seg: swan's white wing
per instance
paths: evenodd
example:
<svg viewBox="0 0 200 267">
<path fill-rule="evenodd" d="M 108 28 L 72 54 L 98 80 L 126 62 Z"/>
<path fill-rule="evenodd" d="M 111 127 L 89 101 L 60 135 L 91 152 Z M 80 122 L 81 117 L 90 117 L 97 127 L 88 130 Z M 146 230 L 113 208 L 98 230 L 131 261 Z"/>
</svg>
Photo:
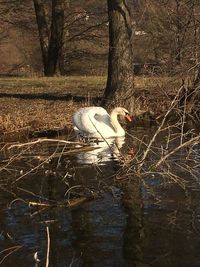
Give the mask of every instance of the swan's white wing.
<svg viewBox="0 0 200 267">
<path fill-rule="evenodd" d="M 81 118 L 83 111 L 82 107 L 81 109 L 80 109 L 75 113 L 74 114 L 72 120 L 73 120 L 74 128 L 77 132 L 77 130 L 81 131 L 84 131 L 84 128 L 82 124 Z"/>
<path fill-rule="evenodd" d="M 74 114 L 73 119 L 74 124 L 76 128 L 74 129 L 78 128 L 78 130 L 86 134 L 95 135 L 95 134 L 99 135 L 99 132 L 108 134 L 110 131 L 113 132 L 113 128 L 110 122 L 110 116 L 104 108 L 100 107 L 85 107 L 87 108 L 82 108 L 80 109 Z"/>
<path fill-rule="evenodd" d="M 102 125 L 106 124 L 105 123 L 105 118 L 109 117 L 109 115 L 106 110 L 100 107 L 89 107 L 85 109 L 84 108 L 81 118 L 81 122 L 84 128 L 84 130 L 86 133 L 94 135 L 94 134 L 100 132 L 98 131 L 102 131 Z"/>
<path fill-rule="evenodd" d="M 73 119 L 73 123 L 75 127 L 74 128 L 84 132 L 87 132 L 88 130 L 89 117 L 94 116 L 94 111 L 97 112 L 101 111 L 102 113 L 101 108 L 95 107 L 86 107 L 84 108 L 80 108 L 75 114 L 74 112 Z"/>
<path fill-rule="evenodd" d="M 105 130 L 105 127 L 108 127 L 114 131 L 116 129 L 114 129 L 112 124 L 111 123 L 111 119 L 109 114 L 107 113 L 108 114 L 101 115 L 97 114 L 94 116 L 96 120 L 100 123 L 100 127 L 104 127 Z"/>
</svg>

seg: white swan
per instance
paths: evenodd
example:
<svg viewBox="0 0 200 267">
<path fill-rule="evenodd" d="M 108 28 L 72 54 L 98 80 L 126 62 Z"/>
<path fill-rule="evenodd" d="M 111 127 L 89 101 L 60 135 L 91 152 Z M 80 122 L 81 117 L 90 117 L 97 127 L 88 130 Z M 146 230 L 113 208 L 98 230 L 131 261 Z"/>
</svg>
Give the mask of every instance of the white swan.
<svg viewBox="0 0 200 267">
<path fill-rule="evenodd" d="M 75 131 L 83 135 L 90 137 L 107 138 L 124 136 L 125 132 L 118 120 L 118 115 L 121 115 L 128 119 L 128 121 L 132 121 L 128 111 L 124 108 L 120 107 L 115 107 L 112 111 L 110 116 L 105 109 L 101 107 L 95 107 L 93 106 L 91 107 L 80 108 L 73 116 L 73 121 L 75 128 L 74 126 Z"/>
</svg>

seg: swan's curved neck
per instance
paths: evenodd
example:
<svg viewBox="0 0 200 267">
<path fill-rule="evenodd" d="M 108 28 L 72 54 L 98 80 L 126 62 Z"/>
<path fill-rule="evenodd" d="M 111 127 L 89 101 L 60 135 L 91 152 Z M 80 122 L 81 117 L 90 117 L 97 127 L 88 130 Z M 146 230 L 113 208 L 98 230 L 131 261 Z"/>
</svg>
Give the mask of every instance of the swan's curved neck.
<svg viewBox="0 0 200 267">
<path fill-rule="evenodd" d="M 125 132 L 121 125 L 120 124 L 118 120 L 118 115 L 116 111 L 114 109 L 111 113 L 110 118 L 111 116 L 111 123 L 115 130 L 118 135 L 123 135 Z"/>
</svg>

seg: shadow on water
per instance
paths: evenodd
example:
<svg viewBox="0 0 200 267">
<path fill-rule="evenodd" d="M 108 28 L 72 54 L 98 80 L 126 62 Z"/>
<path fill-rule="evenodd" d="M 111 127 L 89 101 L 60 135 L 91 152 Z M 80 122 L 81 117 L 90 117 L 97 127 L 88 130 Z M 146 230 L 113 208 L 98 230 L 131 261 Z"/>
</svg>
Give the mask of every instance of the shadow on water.
<svg viewBox="0 0 200 267">
<path fill-rule="evenodd" d="M 127 156 L 128 150 L 137 146 L 137 142 L 127 138 L 110 140 L 106 142 L 93 143 L 94 150 L 67 155 L 63 153 L 63 157 L 53 157 L 45 161 L 40 168 L 36 169 L 18 183 L 8 187 L 4 187 L 4 179 L 10 176 L 17 178 L 27 170 L 33 169 L 41 160 L 38 156 L 52 155 L 55 151 L 61 155 L 64 147 L 50 144 L 37 146 L 34 151 L 29 150 L 11 167 L 1 172 L 0 231 L 0 261 L 4 260 L 0 266 L 20 267 L 31 266 L 45 266 L 47 246 L 47 239 L 46 226 L 49 225 L 50 235 L 50 266 L 142 266 L 199 266 L 200 259 L 199 250 L 198 217 L 200 213 L 197 208 L 200 196 L 198 183 L 190 183 L 189 190 L 184 190 L 174 183 L 166 183 L 160 176 L 150 175 L 138 183 L 134 177 L 128 180 L 117 181 L 113 178 L 121 167 L 120 158 L 122 151 Z M 54 206 L 45 209 L 39 206 L 30 207 L 27 203 L 31 201 L 39 203 L 58 203 L 66 200 L 89 195 L 93 192 L 97 193 L 95 198 L 74 209 L 58 206 Z M 134 130 L 134 135 L 139 138 L 148 133 L 146 129 Z M 37 251 L 40 262 L 36 263 L 33 256 Z M 14 251 L 15 246 L 21 246 L 18 250 Z M 6 257 L 8 251 L 13 253 Z M 194 211 L 196 212 L 194 221 Z"/>
</svg>

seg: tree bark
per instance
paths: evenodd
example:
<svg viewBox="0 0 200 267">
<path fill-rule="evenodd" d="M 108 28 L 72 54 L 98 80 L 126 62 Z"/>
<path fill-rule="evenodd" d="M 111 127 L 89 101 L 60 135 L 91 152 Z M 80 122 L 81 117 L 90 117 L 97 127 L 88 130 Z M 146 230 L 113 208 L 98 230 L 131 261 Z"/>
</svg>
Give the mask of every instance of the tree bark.
<svg viewBox="0 0 200 267">
<path fill-rule="evenodd" d="M 48 64 L 47 62 L 48 67 L 47 72 L 47 76 L 52 76 L 56 74 L 59 58 L 61 56 L 61 52 L 63 43 L 63 38 L 64 18 L 64 0 L 52 0 L 52 17 L 51 30 L 51 34 L 49 42 L 48 57 Z"/>
<path fill-rule="evenodd" d="M 52 7 L 51 26 L 49 31 L 48 24 L 46 20 L 45 8 L 42 0 L 33 0 L 34 4 L 37 22 L 39 34 L 40 43 L 42 54 L 44 70 L 44 76 L 54 76 L 58 71 L 59 73 L 59 68 L 58 64 L 61 53 L 63 42 L 64 15 L 64 0 L 52 0 Z"/>
<path fill-rule="evenodd" d="M 48 67 L 48 56 L 49 38 L 49 34 L 48 25 L 46 20 L 46 16 L 44 6 L 42 0 L 33 0 L 34 4 L 35 11 L 38 28 L 40 44 L 43 62 L 44 72 L 45 76 L 46 75 Z"/>
<path fill-rule="evenodd" d="M 105 106 L 121 105 L 127 108 L 132 112 L 134 108 L 134 86 L 132 56 L 132 24 L 131 19 L 130 12 L 127 5 L 126 0 L 107 0 L 108 8 L 109 32 L 109 45 L 108 68 L 108 74 L 107 83 L 102 104 Z"/>
</svg>

